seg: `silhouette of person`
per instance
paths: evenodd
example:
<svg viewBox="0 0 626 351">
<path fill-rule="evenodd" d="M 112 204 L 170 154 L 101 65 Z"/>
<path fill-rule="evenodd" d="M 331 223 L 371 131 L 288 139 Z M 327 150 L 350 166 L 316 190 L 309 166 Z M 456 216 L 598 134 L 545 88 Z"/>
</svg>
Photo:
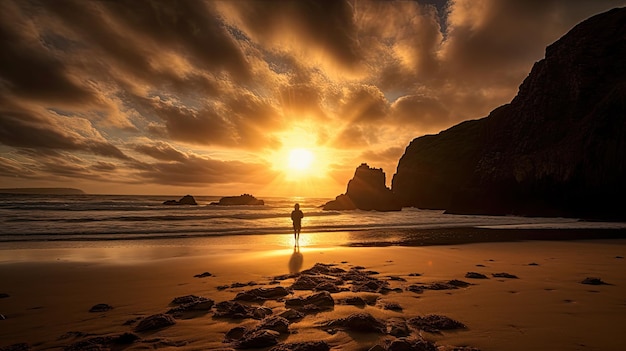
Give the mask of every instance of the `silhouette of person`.
<svg viewBox="0 0 626 351">
<path fill-rule="evenodd" d="M 297 202 L 294 206 L 294 210 L 291 213 L 291 218 L 293 222 L 294 236 L 295 242 L 298 243 L 300 233 L 301 229 L 301 221 L 304 216 L 303 212 L 299 209 L 301 207 L 300 206 Z"/>
</svg>

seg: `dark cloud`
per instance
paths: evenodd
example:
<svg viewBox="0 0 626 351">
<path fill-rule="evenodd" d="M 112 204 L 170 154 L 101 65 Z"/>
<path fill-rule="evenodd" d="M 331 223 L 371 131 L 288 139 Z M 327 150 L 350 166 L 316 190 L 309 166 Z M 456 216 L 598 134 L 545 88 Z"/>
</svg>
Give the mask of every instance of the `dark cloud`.
<svg viewBox="0 0 626 351">
<path fill-rule="evenodd" d="M 339 118 L 356 123 L 360 122 L 371 123 L 381 122 L 388 114 L 389 105 L 383 93 L 377 87 L 370 85 L 361 85 L 350 90 L 342 100 L 342 105 L 339 114 Z"/>
<path fill-rule="evenodd" d="M 158 142 L 151 145 L 142 144 L 135 146 L 135 150 L 141 153 L 152 157 L 158 160 L 164 161 L 168 161 L 183 162 L 187 160 L 187 156 L 181 152 L 177 150 L 170 145 L 162 142 Z"/>
<path fill-rule="evenodd" d="M 0 5 L 0 68 L 0 93 L 6 95 L 14 95 L 48 102 L 52 101 L 72 104 L 93 102 L 95 99 L 94 92 L 85 86 L 79 83 L 77 79 L 72 77 L 65 64 L 48 48 L 44 44 L 33 30 L 30 20 L 23 17 L 19 9 L 13 3 L 4 1 Z"/>
<path fill-rule="evenodd" d="M 244 1 L 224 2 L 229 10 L 238 17 L 245 32 L 261 43 L 280 50 L 286 46 L 310 53 L 318 51 L 321 56 L 340 66 L 344 69 L 351 70 L 361 61 L 361 57 L 354 20 L 352 5 L 347 1 L 342 0 L 332 1 L 316 1 L 312 0 L 290 1 L 273 0 L 267 1 Z"/>
<path fill-rule="evenodd" d="M 0 143 L 10 146 L 24 148 L 78 151 L 125 160 L 131 159 L 115 146 L 104 140 L 96 140 L 82 136 L 65 128 L 56 121 L 39 113 L 25 110 L 13 111 L 4 107 L 0 107 Z"/>
<path fill-rule="evenodd" d="M 224 161 L 200 157 L 193 155 L 189 155 L 186 159 L 178 162 L 161 162 L 145 165 L 144 169 L 137 172 L 138 176 L 151 183 L 167 185 L 202 185 L 235 183 L 254 184 L 266 184 L 272 180 L 276 175 L 270 170 L 269 164 L 259 163 L 246 163 L 238 161 Z"/>
</svg>

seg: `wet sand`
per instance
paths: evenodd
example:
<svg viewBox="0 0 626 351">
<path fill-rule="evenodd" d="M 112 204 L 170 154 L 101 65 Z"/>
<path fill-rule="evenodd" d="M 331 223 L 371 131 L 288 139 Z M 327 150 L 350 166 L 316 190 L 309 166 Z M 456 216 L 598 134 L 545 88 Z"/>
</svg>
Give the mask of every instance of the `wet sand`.
<svg viewBox="0 0 626 351">
<path fill-rule="evenodd" d="M 303 274 L 295 274 L 321 263 L 345 272 L 370 272 L 376 291 L 354 291 L 359 282 L 346 279 L 335 287 L 343 291 L 329 293 L 335 305 L 315 311 L 306 311 L 302 318 L 290 321 L 287 331 L 275 337 L 278 345 L 320 340 L 335 350 L 367 350 L 377 345 L 385 349 L 393 342 L 408 337 L 389 335 L 391 321 L 405 324 L 409 341 L 423 339 L 443 349 L 447 346 L 461 346 L 483 350 L 517 350 L 540 349 L 577 350 L 626 350 L 626 273 L 626 240 L 524 241 L 425 246 L 376 245 L 376 239 L 354 246 L 340 244 L 347 233 L 302 234 L 299 250 L 294 249 L 291 235 L 250 236 L 233 240 L 226 237 L 182 240 L 140 242 L 38 243 L 0 246 L 0 348 L 42 350 L 94 348 L 122 350 L 169 349 L 175 350 L 234 349 L 242 345 L 241 340 L 225 337 L 236 326 L 246 326 L 249 332 L 262 323 L 262 319 L 218 317 L 216 306 L 182 314 L 170 313 L 176 324 L 154 330 L 137 331 L 137 326 L 151 315 L 166 313 L 174 308 L 173 298 L 190 295 L 207 298 L 217 303 L 234 300 L 238 293 L 259 289 L 287 288 L 289 295 L 268 300 L 242 303 L 253 308 L 265 307 L 274 317 L 287 310 L 288 300 L 320 293 L 310 290 L 291 290 L 292 286 Z M 388 326 L 384 332 L 360 331 L 335 323 L 357 313 L 366 314 Z M 436 331 L 414 324 L 415 318 L 434 314 L 447 317 L 464 324 L 465 328 Z M 436 290 L 452 280 L 465 282 L 471 285 Z M 346 299 L 360 297 L 370 303 L 361 306 L 345 304 Z M 96 304 L 106 304 L 112 308 L 99 312 L 88 312 Z M 602 285 L 581 284 L 587 278 L 601 278 Z M 337 278 L 333 275 L 316 272 L 313 277 Z M 486 279 L 472 278 L 469 272 L 484 274 Z M 118 338 L 132 332 L 132 340 Z"/>
</svg>

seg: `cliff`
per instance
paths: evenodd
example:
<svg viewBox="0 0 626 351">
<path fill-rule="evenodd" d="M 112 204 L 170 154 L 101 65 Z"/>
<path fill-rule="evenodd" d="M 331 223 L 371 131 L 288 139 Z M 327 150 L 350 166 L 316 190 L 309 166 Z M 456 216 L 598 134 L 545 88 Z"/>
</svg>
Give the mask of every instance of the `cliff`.
<svg viewBox="0 0 626 351">
<path fill-rule="evenodd" d="M 534 216 L 564 216 L 612 219 L 626 219 L 623 201 L 626 197 L 626 66 L 626 9 L 620 8 L 595 16 L 579 24 L 563 37 L 547 48 L 545 58 L 536 63 L 511 102 L 494 110 L 486 118 L 462 123 L 438 134 L 416 138 L 410 143 L 400 161 L 392 182 L 392 190 L 402 205 L 424 208 L 445 209 L 450 213 L 487 214 L 512 214 Z"/>
<path fill-rule="evenodd" d="M 386 176 L 382 169 L 378 168 L 371 168 L 364 163 L 356 168 L 354 176 L 348 183 L 346 193 L 338 196 L 333 200 L 325 204 L 323 210 L 351 210 L 355 209 L 383 211 L 394 211 L 401 210 L 401 206 L 396 202 L 390 189 L 386 187 Z"/>
</svg>

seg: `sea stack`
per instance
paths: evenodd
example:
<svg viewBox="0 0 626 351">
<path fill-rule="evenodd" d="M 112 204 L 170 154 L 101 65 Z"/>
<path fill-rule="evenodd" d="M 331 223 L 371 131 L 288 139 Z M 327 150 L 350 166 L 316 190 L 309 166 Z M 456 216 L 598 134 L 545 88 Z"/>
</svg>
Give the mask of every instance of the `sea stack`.
<svg viewBox="0 0 626 351">
<path fill-rule="evenodd" d="M 393 194 L 390 189 L 386 187 L 386 176 L 382 169 L 378 168 L 370 168 L 366 163 L 362 163 L 356 170 L 354 176 L 348 183 L 346 193 L 338 196 L 333 200 L 325 204 L 323 210 L 352 210 L 356 209 L 382 211 L 397 211 L 401 210 L 400 204 L 394 199 Z"/>
</svg>

